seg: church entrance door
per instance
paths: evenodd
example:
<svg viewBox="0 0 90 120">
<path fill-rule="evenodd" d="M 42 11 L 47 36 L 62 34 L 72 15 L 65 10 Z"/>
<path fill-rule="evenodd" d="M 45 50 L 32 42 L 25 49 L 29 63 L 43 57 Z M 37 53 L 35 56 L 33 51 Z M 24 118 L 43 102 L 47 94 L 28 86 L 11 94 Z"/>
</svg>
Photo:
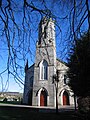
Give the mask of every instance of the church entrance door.
<svg viewBox="0 0 90 120">
<path fill-rule="evenodd" d="M 47 94 L 44 89 L 44 92 L 42 89 L 40 96 L 40 106 L 47 106 Z"/>
<path fill-rule="evenodd" d="M 28 100 L 28 104 L 31 105 L 32 105 L 32 89 L 29 93 Z"/>
<path fill-rule="evenodd" d="M 69 105 L 69 96 L 67 92 L 65 91 L 64 90 L 63 97 L 63 105 Z"/>
</svg>

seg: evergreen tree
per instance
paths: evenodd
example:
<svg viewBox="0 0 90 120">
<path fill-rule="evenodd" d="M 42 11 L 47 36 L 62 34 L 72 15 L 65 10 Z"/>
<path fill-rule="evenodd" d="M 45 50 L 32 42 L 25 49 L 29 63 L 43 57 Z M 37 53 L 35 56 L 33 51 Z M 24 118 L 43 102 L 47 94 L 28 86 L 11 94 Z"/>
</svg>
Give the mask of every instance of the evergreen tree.
<svg viewBox="0 0 90 120">
<path fill-rule="evenodd" d="M 71 51 L 68 62 L 69 63 L 69 67 L 70 69 L 68 73 L 70 80 L 69 84 L 71 88 L 78 97 L 85 97 L 90 96 L 90 32 L 89 32 L 85 34 L 79 39 L 77 39 L 75 44 L 71 50 Z"/>
<path fill-rule="evenodd" d="M 69 62 L 69 68 L 70 68 L 68 72 L 68 75 L 70 79 L 69 84 L 69 85 L 74 92 L 74 95 L 77 96 L 78 100 L 77 98 L 78 106 L 79 110 L 84 112 L 87 113 L 90 111 L 90 32 L 86 32 L 88 33 L 84 34 L 81 38 L 76 40 L 75 44 L 71 50 L 71 53 L 70 54 L 68 64 Z M 89 117 L 89 114 L 88 115 Z"/>
</svg>

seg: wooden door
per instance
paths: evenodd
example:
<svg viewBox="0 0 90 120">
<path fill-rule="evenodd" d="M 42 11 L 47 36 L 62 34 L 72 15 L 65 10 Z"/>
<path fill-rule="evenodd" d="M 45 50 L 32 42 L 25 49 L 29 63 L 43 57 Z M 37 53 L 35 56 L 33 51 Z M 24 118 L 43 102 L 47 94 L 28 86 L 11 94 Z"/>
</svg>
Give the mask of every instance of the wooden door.
<svg viewBox="0 0 90 120">
<path fill-rule="evenodd" d="M 69 97 L 67 92 L 65 91 L 63 94 L 63 105 L 69 105 Z"/>
<path fill-rule="evenodd" d="M 47 106 L 47 95 L 45 91 L 41 91 L 40 98 L 40 106 Z"/>
<path fill-rule="evenodd" d="M 28 104 L 31 105 L 32 105 L 32 90 L 31 90 L 28 97 Z"/>
</svg>

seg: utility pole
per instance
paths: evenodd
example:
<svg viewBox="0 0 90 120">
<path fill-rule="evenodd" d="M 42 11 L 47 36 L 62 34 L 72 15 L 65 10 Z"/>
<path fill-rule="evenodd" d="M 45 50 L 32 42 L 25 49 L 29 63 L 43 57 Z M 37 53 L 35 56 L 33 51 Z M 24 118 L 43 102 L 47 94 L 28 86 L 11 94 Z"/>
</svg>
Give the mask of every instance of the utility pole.
<svg viewBox="0 0 90 120">
<path fill-rule="evenodd" d="M 74 99 L 75 111 L 77 110 L 76 101 L 76 96 L 74 92 Z"/>
</svg>

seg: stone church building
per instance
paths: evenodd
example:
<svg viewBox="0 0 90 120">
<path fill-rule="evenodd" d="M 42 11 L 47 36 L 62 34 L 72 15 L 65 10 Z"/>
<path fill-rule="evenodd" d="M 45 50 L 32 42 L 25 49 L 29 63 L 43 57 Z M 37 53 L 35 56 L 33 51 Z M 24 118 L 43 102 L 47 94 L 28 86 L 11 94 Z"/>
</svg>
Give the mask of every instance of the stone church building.
<svg viewBox="0 0 90 120">
<path fill-rule="evenodd" d="M 38 41 L 36 45 L 36 50 L 35 63 L 31 66 L 29 68 L 28 63 L 28 61 L 25 68 L 25 82 L 23 98 L 23 104 L 26 104 L 34 106 L 50 106 L 55 107 L 56 105 L 56 86 L 58 82 L 58 85 L 58 93 L 57 91 L 58 104 L 59 106 L 68 105 L 74 105 L 74 103 L 73 92 L 72 92 L 67 84 L 68 79 L 66 73 L 68 71 L 68 67 L 67 64 L 57 59 L 56 55 L 56 51 L 55 34 L 55 20 L 54 22 L 51 18 L 47 18 L 45 17 L 40 21 L 39 26 L 39 30 Z M 57 83 L 54 78 L 57 72 L 56 73 L 57 69 L 59 71 L 58 74 L 58 81 Z"/>
</svg>

